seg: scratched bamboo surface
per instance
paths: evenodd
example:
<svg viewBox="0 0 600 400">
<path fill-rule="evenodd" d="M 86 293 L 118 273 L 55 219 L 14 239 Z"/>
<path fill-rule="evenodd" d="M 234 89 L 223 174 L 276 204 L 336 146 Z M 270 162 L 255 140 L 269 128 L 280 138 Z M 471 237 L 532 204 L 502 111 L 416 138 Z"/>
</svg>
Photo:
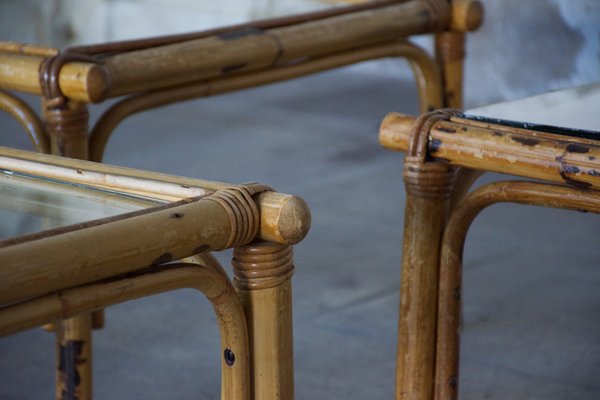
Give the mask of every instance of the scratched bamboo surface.
<svg viewBox="0 0 600 400">
<path fill-rule="evenodd" d="M 405 222 L 399 339 L 397 398 L 449 400 L 458 397 L 462 290 L 462 253 L 468 228 L 479 212 L 490 205 L 500 202 L 509 202 L 600 213 L 600 206 L 597 175 L 599 149 L 597 135 L 591 132 L 572 132 L 545 126 L 541 130 L 528 125 L 465 117 L 459 110 L 439 110 L 416 117 L 392 113 L 383 120 L 380 130 L 380 143 L 390 149 L 407 152 L 404 169 L 407 198 Z M 490 184 L 469 194 L 463 200 L 449 193 L 454 183 L 443 172 L 443 167 L 452 170 L 454 165 L 476 172 L 464 174 L 458 188 L 461 194 L 468 192 L 467 181 L 471 182 L 482 172 L 497 172 L 540 180 L 545 183 L 523 182 L 505 182 Z M 430 202 L 452 198 L 448 223 L 441 207 Z M 437 232 L 422 231 L 417 226 L 442 227 Z"/>
<path fill-rule="evenodd" d="M 600 188 L 600 147 L 597 141 L 581 138 L 566 138 L 561 135 L 507 127 L 497 124 L 474 121 L 459 117 L 454 117 L 447 121 L 437 122 L 430 131 L 428 150 L 431 158 L 447 160 L 453 165 L 538 179 L 587 188 Z M 408 146 L 408 139 L 414 118 L 405 115 L 392 113 L 387 116 L 382 123 L 380 131 L 380 143 L 391 150 L 404 151 Z"/>
</svg>

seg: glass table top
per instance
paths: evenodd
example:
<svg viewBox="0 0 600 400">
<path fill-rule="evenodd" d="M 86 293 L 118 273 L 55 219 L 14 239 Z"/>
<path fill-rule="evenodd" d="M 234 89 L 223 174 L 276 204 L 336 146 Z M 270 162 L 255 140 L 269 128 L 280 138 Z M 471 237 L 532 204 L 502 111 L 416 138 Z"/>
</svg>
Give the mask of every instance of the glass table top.
<svg viewBox="0 0 600 400">
<path fill-rule="evenodd" d="M 465 111 L 465 117 L 479 119 L 483 117 L 495 120 L 521 121 L 529 123 L 518 125 L 529 129 L 536 129 L 538 125 L 560 127 L 567 127 L 572 130 L 580 130 L 589 131 L 594 139 L 600 139 L 599 133 L 593 131 L 600 131 L 600 83 L 559 90 L 525 98 L 495 104 L 476 108 Z"/>
<path fill-rule="evenodd" d="M 164 201 L 142 197 L 123 192 L 108 190 L 96 187 L 32 175 L 0 168 L 0 240 L 15 236 L 32 233 L 46 229 L 54 228 L 120 214 L 163 203 Z"/>
</svg>

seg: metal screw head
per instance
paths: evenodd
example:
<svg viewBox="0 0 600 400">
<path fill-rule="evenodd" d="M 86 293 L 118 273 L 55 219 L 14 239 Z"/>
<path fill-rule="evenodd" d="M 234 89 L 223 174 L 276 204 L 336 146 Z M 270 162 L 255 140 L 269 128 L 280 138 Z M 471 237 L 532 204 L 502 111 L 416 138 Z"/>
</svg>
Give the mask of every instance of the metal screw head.
<svg viewBox="0 0 600 400">
<path fill-rule="evenodd" d="M 235 355 L 232 350 L 227 348 L 227 349 L 224 350 L 224 357 L 225 363 L 229 366 L 233 366 L 233 365 L 235 361 Z"/>
</svg>

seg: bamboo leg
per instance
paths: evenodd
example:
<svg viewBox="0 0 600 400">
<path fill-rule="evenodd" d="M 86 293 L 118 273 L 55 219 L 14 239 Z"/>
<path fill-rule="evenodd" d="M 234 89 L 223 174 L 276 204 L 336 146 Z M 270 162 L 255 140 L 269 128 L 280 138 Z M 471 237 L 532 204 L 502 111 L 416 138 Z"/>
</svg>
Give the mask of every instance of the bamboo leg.
<svg viewBox="0 0 600 400">
<path fill-rule="evenodd" d="M 481 24 L 483 19 L 483 7 L 480 1 L 474 0 L 451 0 L 451 12 L 448 30 L 435 35 L 435 49 L 436 57 L 442 76 L 445 100 L 445 107 L 463 109 L 463 64 L 465 56 L 465 33 L 476 30 Z"/>
<path fill-rule="evenodd" d="M 440 243 L 449 205 L 450 194 L 455 176 L 453 167 L 444 162 L 426 162 L 427 148 L 427 138 L 430 126 L 441 119 L 447 119 L 450 115 L 440 111 L 423 115 L 415 125 L 404 167 L 404 177 L 407 193 L 405 216 L 399 327 L 397 358 L 396 399 L 429 400 L 433 397 L 438 273 Z"/>
<path fill-rule="evenodd" d="M 465 33 L 459 32 L 446 31 L 435 35 L 436 51 L 436 57 L 442 75 L 445 103 L 445 107 L 454 108 L 463 108 L 463 63 L 465 54 L 464 49 Z"/>
<path fill-rule="evenodd" d="M 62 324 L 58 323 L 57 340 L 57 365 L 56 398 L 66 400 L 76 400 L 91 398 L 92 386 L 92 380 L 90 364 L 92 355 L 91 342 L 91 314 L 84 314 L 79 316 L 66 320 Z"/>
<path fill-rule="evenodd" d="M 94 318 L 88 314 L 81 315 L 61 322 L 57 332 L 60 341 L 56 380 L 56 398 L 63 400 L 69 399 L 86 400 L 92 398 L 92 351 L 91 336 L 92 322 L 95 321 L 101 327 L 103 323 L 103 315 L 98 315 L 99 311 Z M 46 120 L 46 129 L 50 137 L 51 149 L 52 154 L 82 159 L 88 159 L 87 129 L 89 115 L 85 105 L 77 102 L 67 101 L 65 105 L 60 107 L 54 107 L 55 99 L 44 101 L 44 113 Z M 69 368 L 64 371 L 62 367 Z"/>
<path fill-rule="evenodd" d="M 292 261 L 292 247 L 268 242 L 254 242 L 249 245 L 236 248 L 232 263 L 234 267 L 235 283 L 246 313 L 250 341 L 253 389 L 254 399 L 279 399 L 292 400 L 294 396 L 293 365 L 292 315 L 291 300 L 291 278 L 294 268 Z"/>
</svg>

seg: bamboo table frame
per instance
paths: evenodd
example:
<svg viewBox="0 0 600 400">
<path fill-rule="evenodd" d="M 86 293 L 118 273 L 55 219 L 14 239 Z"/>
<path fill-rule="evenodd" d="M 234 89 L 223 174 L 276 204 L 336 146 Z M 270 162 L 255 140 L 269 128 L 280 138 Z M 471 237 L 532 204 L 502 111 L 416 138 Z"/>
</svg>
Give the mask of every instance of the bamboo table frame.
<svg viewBox="0 0 600 400">
<path fill-rule="evenodd" d="M 129 300 L 179 288 L 194 288 L 205 295 L 215 310 L 220 328 L 222 359 L 222 399 L 293 398 L 293 360 L 291 306 L 292 246 L 306 235 L 310 225 L 310 213 L 304 202 L 297 197 L 274 192 L 264 185 L 252 184 L 233 186 L 220 183 L 183 178 L 4 148 L 0 148 L 0 169 L 5 178 L 20 177 L 61 185 L 75 185 L 100 197 L 121 196 L 143 209 L 102 219 L 6 239 L 0 241 L 0 337 L 57 320 L 80 316 L 73 320 L 90 324 L 91 311 Z M 80 398 L 91 394 L 91 351 L 89 331 L 84 329 L 69 336 L 62 332 L 58 373 L 57 398 Z M 235 279 L 232 283 L 219 264 L 207 251 L 235 248 L 233 263 Z M 26 203 L 4 201 L 3 205 L 33 211 Z"/>
<path fill-rule="evenodd" d="M 38 151 L 100 161 L 112 131 L 125 118 L 132 114 L 179 101 L 219 94 L 288 79 L 364 61 L 387 57 L 402 57 L 408 59 L 414 71 L 420 94 L 422 111 L 443 107 L 460 107 L 462 102 L 462 66 L 465 32 L 476 29 L 481 24 L 482 8 L 479 2 L 471 0 L 380 0 L 320 12 L 257 22 L 202 32 L 140 40 L 70 48 L 63 50 L 9 42 L 0 42 L 0 88 L 41 95 L 44 100 L 44 124 L 26 104 L 7 91 L 0 91 L 0 108 L 14 116 L 24 127 Z M 121 96 L 128 96 L 107 110 L 88 133 L 88 117 L 86 105 Z M 434 32 L 436 43 L 435 60 L 422 49 L 406 41 L 409 36 Z"/>
<path fill-rule="evenodd" d="M 458 394 L 459 327 L 460 321 L 462 252 L 468 229 L 475 217 L 485 208 L 495 203 L 506 202 L 600 213 L 600 137 L 598 133 L 488 119 L 470 118 L 455 110 L 440 110 L 425 114 L 418 118 L 392 113 L 383 120 L 380 131 L 380 143 L 389 149 L 407 152 L 404 168 L 404 177 L 407 193 L 405 216 L 400 318 L 399 322 L 397 388 L 397 399 L 456 399 Z M 534 179 L 535 181 L 507 181 L 488 184 L 466 194 L 476 178 L 487 171 Z"/>
</svg>

